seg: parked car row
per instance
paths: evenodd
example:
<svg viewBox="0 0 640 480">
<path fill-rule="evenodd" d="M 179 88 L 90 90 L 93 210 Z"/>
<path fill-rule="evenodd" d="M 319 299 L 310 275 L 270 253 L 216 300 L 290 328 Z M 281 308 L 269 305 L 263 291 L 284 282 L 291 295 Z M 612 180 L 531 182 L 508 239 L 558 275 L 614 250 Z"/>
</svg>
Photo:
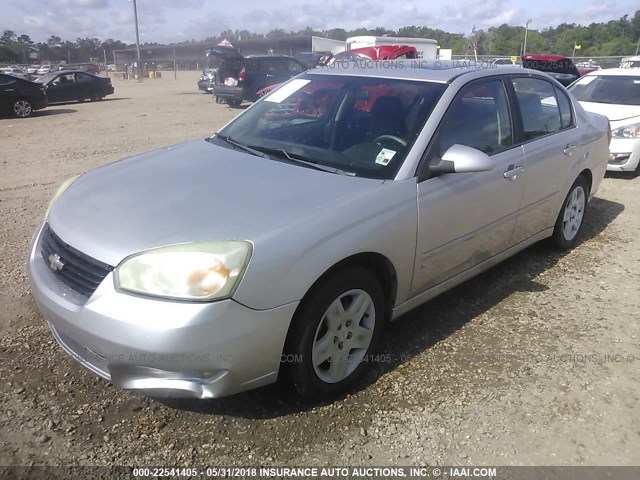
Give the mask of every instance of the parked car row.
<svg viewBox="0 0 640 480">
<path fill-rule="evenodd" d="M 0 73 L 0 112 L 23 118 L 28 117 L 35 111 L 44 108 L 49 104 L 73 101 L 83 101 L 88 100 L 97 101 L 102 100 L 105 96 L 115 93 L 110 78 L 100 77 L 86 72 L 74 71 L 59 71 L 46 74 L 35 81 L 31 81 L 14 76 Z"/>
</svg>

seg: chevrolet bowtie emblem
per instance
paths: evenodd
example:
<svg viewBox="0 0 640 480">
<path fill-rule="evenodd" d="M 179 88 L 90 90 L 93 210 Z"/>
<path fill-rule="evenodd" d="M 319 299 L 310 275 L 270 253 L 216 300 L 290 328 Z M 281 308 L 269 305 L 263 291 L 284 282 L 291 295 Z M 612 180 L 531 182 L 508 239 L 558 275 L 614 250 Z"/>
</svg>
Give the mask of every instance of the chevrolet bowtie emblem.
<svg viewBox="0 0 640 480">
<path fill-rule="evenodd" d="M 48 258 L 50 265 L 51 269 L 55 271 L 60 271 L 64 266 L 65 265 L 61 260 L 60 256 L 57 254 L 51 254 Z"/>
</svg>

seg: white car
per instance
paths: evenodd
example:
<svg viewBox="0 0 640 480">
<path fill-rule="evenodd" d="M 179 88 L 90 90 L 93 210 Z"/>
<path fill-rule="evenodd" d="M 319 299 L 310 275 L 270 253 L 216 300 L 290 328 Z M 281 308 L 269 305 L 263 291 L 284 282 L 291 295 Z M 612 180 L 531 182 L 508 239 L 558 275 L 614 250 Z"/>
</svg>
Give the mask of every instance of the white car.
<svg viewBox="0 0 640 480">
<path fill-rule="evenodd" d="M 612 132 L 612 139 L 610 145 L 610 152 L 607 170 L 612 171 L 629 172 L 640 171 L 640 69 L 626 68 L 593 71 L 580 78 L 569 87 L 569 91 L 575 96 L 586 111 L 604 115 L 609 118 Z"/>
<path fill-rule="evenodd" d="M 37 74 L 39 75 L 43 75 L 52 71 L 56 71 L 58 69 L 56 68 L 55 68 L 50 65 L 43 65 L 37 70 Z"/>
<path fill-rule="evenodd" d="M 7 67 L 5 68 L 0 69 L 0 73 L 4 73 L 15 77 L 27 80 L 29 80 L 29 75 L 25 72 L 22 70 L 18 68 Z"/>
</svg>

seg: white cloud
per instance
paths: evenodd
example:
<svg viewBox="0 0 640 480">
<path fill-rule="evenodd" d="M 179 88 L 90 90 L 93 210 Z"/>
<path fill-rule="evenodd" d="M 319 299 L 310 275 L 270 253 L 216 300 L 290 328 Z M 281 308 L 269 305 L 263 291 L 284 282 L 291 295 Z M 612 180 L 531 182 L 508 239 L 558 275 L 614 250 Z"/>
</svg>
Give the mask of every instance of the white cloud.
<svg viewBox="0 0 640 480">
<path fill-rule="evenodd" d="M 138 8 L 141 33 L 146 41 L 169 42 L 215 36 L 224 30 L 249 30 L 258 33 L 266 33 L 273 29 L 299 30 L 309 26 L 320 31 L 333 28 L 383 27 L 396 29 L 403 26 L 420 25 L 457 33 L 470 34 L 473 25 L 485 30 L 502 24 L 523 25 L 529 17 L 534 19 L 531 28 L 540 29 L 566 22 L 584 24 L 616 19 L 625 14 L 632 16 L 637 8 L 637 0 L 587 0 L 586 4 L 577 0 L 537 0 L 535 4 L 526 5 L 516 0 L 463 0 L 447 3 L 427 2 L 423 0 L 407 0 L 395 4 L 386 0 L 247 0 L 226 3 L 208 0 L 139 0 Z M 133 7 L 127 0 L 0 0 L 2 11 L 0 18 L 0 28 L 28 34 L 37 41 L 44 41 L 51 33 L 70 40 L 81 37 L 115 38 L 130 42 L 133 37 Z"/>
<path fill-rule="evenodd" d="M 79 8 L 92 8 L 90 9 L 99 8 L 104 8 L 108 6 L 108 0 L 53 0 L 54 5 L 62 7 Z"/>
</svg>

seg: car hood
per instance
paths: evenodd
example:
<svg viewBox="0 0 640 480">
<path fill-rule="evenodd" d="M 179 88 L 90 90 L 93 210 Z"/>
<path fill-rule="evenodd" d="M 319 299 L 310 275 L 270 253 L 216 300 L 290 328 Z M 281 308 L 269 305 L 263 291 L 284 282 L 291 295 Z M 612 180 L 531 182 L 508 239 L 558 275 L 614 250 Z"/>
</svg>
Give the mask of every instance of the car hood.
<svg viewBox="0 0 640 480">
<path fill-rule="evenodd" d="M 640 106 L 636 105 L 628 105 L 614 104 L 590 102 L 580 101 L 580 103 L 586 111 L 599 114 L 608 117 L 610 121 L 618 121 L 640 116 Z"/>
<path fill-rule="evenodd" d="M 344 206 L 358 197 L 375 193 L 383 181 L 333 174 L 251 155 L 211 144 L 200 140 L 156 150 L 102 167 L 84 174 L 75 181 L 53 205 L 48 218 L 50 226 L 62 240 L 82 252 L 110 265 L 117 265 L 127 256 L 149 249 L 179 243 L 221 240 L 249 240 L 257 244 L 262 239 L 289 229 L 299 228 L 332 208 L 344 212 Z"/>
</svg>

